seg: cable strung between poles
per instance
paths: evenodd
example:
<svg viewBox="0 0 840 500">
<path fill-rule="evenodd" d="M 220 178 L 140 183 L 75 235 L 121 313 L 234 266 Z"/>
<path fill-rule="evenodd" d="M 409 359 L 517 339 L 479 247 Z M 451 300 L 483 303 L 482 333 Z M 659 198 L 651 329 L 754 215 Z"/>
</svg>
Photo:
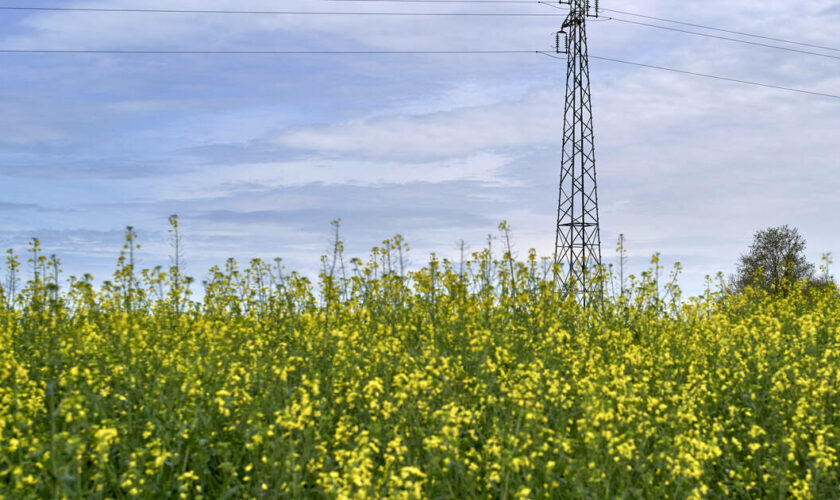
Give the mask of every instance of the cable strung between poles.
<svg viewBox="0 0 840 500">
<path fill-rule="evenodd" d="M 539 18 L 548 17 L 563 17 L 559 14 L 525 13 L 483 13 L 455 12 L 451 13 L 431 12 L 327 12 L 305 11 L 269 11 L 247 10 L 198 10 L 176 9 L 106 8 L 60 7 L 20 7 L 0 6 L 0 10 L 11 11 L 48 11 L 71 12 L 114 13 L 141 13 L 174 14 L 228 14 L 251 15 L 284 15 L 295 16 L 299 15 L 364 16 L 378 16 L 419 17 L 425 16 L 442 17 L 533 17 Z"/>
<path fill-rule="evenodd" d="M 608 18 L 618 22 L 669 31 L 727 41 L 790 52 L 840 60 L 840 56 L 819 53 L 815 52 L 769 44 L 744 40 L 692 31 L 671 27 L 658 25 L 613 17 Z"/>
<path fill-rule="evenodd" d="M 382 12 L 317 12 L 249 10 L 171 9 L 57 7 L 0 6 L 0 10 L 13 11 L 47 11 L 121 13 L 161 13 L 208 14 L 301 15 L 336 15 L 409 16 L 464 16 L 487 17 L 553 17 L 549 14 L 525 13 L 408 13 Z M 840 52 L 840 48 L 802 42 L 693 23 L 608 8 L 600 8 L 601 11 L 618 13 L 637 17 L 744 36 L 832 51 Z M 539 4 L 557 8 L 561 8 L 551 3 L 541 0 L 318 0 L 327 2 L 382 3 L 450 4 Z M 655 28 L 677 30 L 672 28 L 641 23 L 635 23 Z M 632 21 L 609 17 L 610 20 L 632 23 Z M 721 38 L 725 40 L 747 43 L 751 42 L 735 39 Z M 765 47 L 790 50 L 782 47 L 757 44 Z M 713 37 L 715 36 L 685 31 L 685 33 Z M 806 54 L 821 55 L 816 53 L 802 51 Z M 554 16 L 563 17 L 558 14 Z"/>
<path fill-rule="evenodd" d="M 719 28 L 705 25 L 647 15 L 625 11 L 605 8 L 600 9 L 606 12 L 610 12 L 648 19 L 677 24 L 698 28 L 756 38 L 785 43 L 838 52 L 840 52 L 840 48 L 833 47 L 773 37 L 734 30 Z M 439 0 L 443 2 L 449 0 Z M 392 1 L 390 0 L 381 0 L 384 1 Z M 424 1 L 422 0 L 413 0 L 416 1 Z"/>
<path fill-rule="evenodd" d="M 147 50 L 69 49 L 65 50 L 57 49 L 0 49 L 0 54 L 86 55 L 278 55 L 301 56 L 316 55 L 335 56 L 351 55 L 503 55 L 540 54 L 564 61 L 566 57 L 559 57 L 550 52 L 535 50 L 461 50 L 445 51 L 427 50 L 363 51 L 330 51 L 248 50 L 237 51 L 233 50 Z M 840 95 L 824 93 L 751 81 L 694 72 L 618 59 L 602 57 L 590 54 L 589 58 L 636 66 L 737 83 L 836 99 L 840 99 Z"/>
<path fill-rule="evenodd" d="M 648 19 L 699 28 L 767 40 L 838 52 L 840 52 L 840 48 L 757 34 L 677 20 L 621 10 L 599 7 L 599 11 L 610 12 Z M 540 4 L 560 9 L 560 7 L 551 2 L 543 0 L 318 0 L 316 1 L 338 3 L 344 2 L 351 3 L 403 3 L 426 4 L 518 4 Z"/>
<path fill-rule="evenodd" d="M 706 78 L 772 89 L 792 92 L 814 96 L 836 99 L 840 100 L 840 95 L 819 92 L 752 81 L 695 72 L 660 66 L 636 62 L 598 56 L 590 54 L 589 58 L 605 61 L 671 72 L 693 76 Z M 542 51 L 538 53 L 560 60 L 566 60 L 566 57 L 559 57 L 550 52 Z"/>
</svg>

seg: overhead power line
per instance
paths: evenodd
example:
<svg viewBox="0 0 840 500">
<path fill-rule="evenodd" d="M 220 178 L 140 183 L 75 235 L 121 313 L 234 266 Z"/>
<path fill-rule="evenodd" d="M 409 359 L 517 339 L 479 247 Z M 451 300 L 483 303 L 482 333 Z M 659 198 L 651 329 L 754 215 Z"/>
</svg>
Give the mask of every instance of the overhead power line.
<svg viewBox="0 0 840 500">
<path fill-rule="evenodd" d="M 589 54 L 589 58 L 605 61 L 665 71 L 687 75 L 747 85 L 791 92 L 840 100 L 840 95 L 819 92 L 759 82 L 696 72 L 636 62 L 613 58 L 603 57 Z M 566 61 L 566 57 L 561 57 L 549 52 L 541 51 L 538 53 L 557 59 Z"/>
<path fill-rule="evenodd" d="M 791 40 L 789 39 L 779 38 L 733 30 L 720 28 L 699 24 L 647 15 L 625 11 L 603 8 L 601 8 L 602 11 L 628 15 L 635 17 L 643 18 L 693 27 L 750 37 L 772 41 L 797 45 L 826 50 L 840 52 L 840 48 L 833 47 Z M 430 1 L 428 0 L 411 0 L 414 1 Z M 453 1 L 451 0 L 436 0 L 439 1 Z M 392 1 L 390 0 L 381 0 L 384 1 Z"/>
<path fill-rule="evenodd" d="M 781 38 L 772 37 L 733 30 L 720 28 L 659 17 L 625 11 L 606 8 L 600 8 L 599 11 L 610 12 L 648 19 L 671 23 L 709 30 L 749 37 L 832 51 L 840 52 L 838 48 Z M 774 45 L 764 44 L 726 37 L 722 37 L 704 33 L 682 30 L 675 28 L 632 21 L 613 17 L 607 19 L 644 26 L 695 35 L 754 45 L 783 50 L 827 57 L 833 57 L 813 52 L 803 51 Z M 328 1 L 381 1 L 385 2 L 398 1 L 427 2 L 425 1 L 448 2 L 467 1 L 465 0 L 324 0 Z M 538 3 L 559 9 L 560 7 L 542 0 L 536 0 Z"/>
<path fill-rule="evenodd" d="M 96 55 L 282 55 L 297 56 L 334 55 L 338 56 L 357 55 L 505 55 L 540 54 L 562 60 L 567 59 L 550 52 L 534 50 L 398 50 L 382 51 L 360 50 L 356 51 L 292 50 L 148 50 L 68 49 L 64 50 L 34 49 L 0 49 L 0 54 L 34 54 L 57 55 L 87 54 Z M 840 99 L 840 95 L 824 93 L 752 81 L 700 73 L 612 58 L 590 55 L 588 56 L 594 59 L 648 68 L 748 85 L 836 99 Z"/>
<path fill-rule="evenodd" d="M 539 52 L 532 50 L 393 50 L 375 51 L 363 50 L 355 51 L 351 50 L 345 51 L 266 50 L 134 50 L 88 49 L 0 49 L 0 53 L 13 54 L 103 54 L 126 55 L 424 55 L 455 55 L 529 54 L 533 54 Z"/>
<path fill-rule="evenodd" d="M 419 16 L 492 17 L 563 17 L 559 14 L 526 13 L 445 12 L 352 12 L 280 11 L 258 10 L 210 10 L 119 8 L 45 7 L 0 6 L 0 10 L 11 11 L 49 11 L 72 12 L 111 13 L 144 13 L 187 14 L 228 14 L 251 15 L 308 15 L 319 16 L 323 15 L 336 16 L 397 16 L 406 17 Z"/>
<path fill-rule="evenodd" d="M 601 7 L 599 11 L 628 15 L 653 20 L 726 33 L 784 43 L 831 51 L 840 52 L 840 48 L 782 38 L 717 27 L 713 26 L 660 17 L 639 13 Z M 554 3 L 543 0 L 316 0 L 321 2 L 340 3 L 403 3 L 426 4 L 531 4 L 535 3 L 558 8 Z"/>
<path fill-rule="evenodd" d="M 461 12 L 324 12 L 298 11 L 242 10 L 186 9 L 106 8 L 17 6 L 0 6 L 0 11 L 47 11 L 115 13 L 159 13 L 182 14 L 228 14 L 251 15 L 313 15 L 382 16 L 413 17 L 417 16 L 440 17 L 562 17 L 562 14 Z M 615 9 L 601 8 L 601 11 L 615 13 L 737 35 L 831 51 L 840 52 L 839 48 L 721 28 Z M 542 0 L 318 0 L 324 2 L 341 3 L 403 3 L 426 4 L 539 4 L 560 8 L 552 3 Z M 813 52 L 725 37 L 695 32 L 612 17 L 611 20 L 653 28 L 706 37 L 805 54 L 831 58 L 840 58 Z"/>
<path fill-rule="evenodd" d="M 840 59 L 840 56 L 838 56 L 776 45 L 716 35 L 687 30 L 671 27 L 618 18 L 613 16 L 610 19 L 618 22 L 669 31 L 715 39 L 772 49 L 833 59 Z"/>
<path fill-rule="evenodd" d="M 337 2 L 351 2 L 362 3 L 366 2 L 399 3 L 452 3 L 469 4 L 473 3 L 484 4 L 527 4 L 540 3 L 535 0 L 320 0 L 318 1 Z"/>
<path fill-rule="evenodd" d="M 615 21 L 633 25 L 675 32 L 714 39 L 750 45 L 759 47 L 766 48 L 833 59 L 840 59 L 840 56 L 836 56 L 827 54 L 781 46 L 729 37 L 671 27 L 630 20 L 613 16 L 602 19 L 606 20 Z M 540 0 L 539 3 L 560 9 L 560 7 Z M 670 22 L 676 22 L 663 19 L 661 21 Z M 385 2 L 391 0 L 381 0 Z M 601 9 L 605 11 L 611 9 Z M 444 2 L 449 0 L 440 0 Z M 650 17 L 648 16 L 639 16 L 642 17 Z"/>
</svg>

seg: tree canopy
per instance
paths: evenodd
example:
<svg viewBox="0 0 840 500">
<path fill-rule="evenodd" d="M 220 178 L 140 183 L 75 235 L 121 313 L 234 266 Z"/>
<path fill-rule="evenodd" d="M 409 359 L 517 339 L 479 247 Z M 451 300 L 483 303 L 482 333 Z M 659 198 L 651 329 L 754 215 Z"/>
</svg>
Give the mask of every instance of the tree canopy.
<svg viewBox="0 0 840 500">
<path fill-rule="evenodd" d="M 805 256 L 806 241 L 799 233 L 797 229 L 786 225 L 757 231 L 754 236 L 754 240 L 748 252 L 740 257 L 734 284 L 740 291 L 749 286 L 775 292 L 785 290 L 790 285 L 801 280 L 812 280 L 814 276 L 814 265 L 808 262 Z"/>
</svg>

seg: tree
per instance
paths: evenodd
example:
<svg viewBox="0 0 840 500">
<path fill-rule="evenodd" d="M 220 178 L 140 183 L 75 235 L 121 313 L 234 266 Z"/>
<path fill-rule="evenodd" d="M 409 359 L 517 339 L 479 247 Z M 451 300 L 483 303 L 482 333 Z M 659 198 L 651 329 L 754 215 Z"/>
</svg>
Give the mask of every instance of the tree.
<svg viewBox="0 0 840 500">
<path fill-rule="evenodd" d="M 734 284 L 739 291 L 748 286 L 763 289 L 774 293 L 786 290 L 792 284 L 802 280 L 812 281 L 814 277 L 814 265 L 808 262 L 804 254 L 806 242 L 796 229 L 786 225 L 762 230 L 755 233 L 753 242 L 748 253 L 741 256 L 738 266 Z"/>
</svg>

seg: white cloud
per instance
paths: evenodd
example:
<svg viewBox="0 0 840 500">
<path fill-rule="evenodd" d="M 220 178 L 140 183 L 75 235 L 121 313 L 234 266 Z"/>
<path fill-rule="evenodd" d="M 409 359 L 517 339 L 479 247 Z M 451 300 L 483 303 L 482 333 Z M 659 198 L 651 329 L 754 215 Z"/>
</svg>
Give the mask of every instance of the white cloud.
<svg viewBox="0 0 840 500">
<path fill-rule="evenodd" d="M 558 92 L 540 92 L 523 101 L 456 109 L 451 111 L 417 116 L 407 115 L 379 117 L 373 119 L 306 128 L 284 132 L 274 139 L 275 144 L 286 148 L 347 154 L 348 153 L 390 158 L 431 157 L 459 155 L 478 150 L 531 146 L 541 144 L 557 144 L 558 99 L 562 97 Z"/>
<path fill-rule="evenodd" d="M 66 154 L 108 158 L 106 152 L 131 151 L 139 164 L 155 162 L 155 178 L 102 179 L 71 190 L 26 180 L 69 206 L 124 201 L 123 208 L 97 215 L 93 223 L 122 227 L 130 216 L 147 222 L 178 207 L 202 213 L 228 209 L 235 231 L 222 231 L 208 218 L 195 236 L 210 256 L 248 250 L 268 225 L 261 217 L 293 189 L 283 208 L 290 227 L 299 222 L 304 231 L 286 230 L 290 252 L 304 260 L 319 218 L 340 217 L 343 201 L 357 217 L 355 229 L 368 235 L 366 224 L 395 229 L 382 221 L 414 224 L 415 247 L 425 249 L 496 230 L 487 220 L 511 219 L 520 253 L 535 245 L 543 255 L 552 253 L 565 64 L 545 57 L 510 57 L 290 59 L 265 65 L 214 59 L 133 59 L 107 57 L 58 59 L 53 67 L 32 65 L 17 75 L 21 88 L 33 88 L 31 101 L 48 102 L 37 113 L 6 115 L 6 138 L 23 147 L 35 138 L 53 145 L 72 135 L 87 140 L 47 153 L 43 146 L 30 152 L 43 163 Z M 619 231 L 627 234 L 635 256 L 661 251 L 670 259 L 682 258 L 695 278 L 732 264 L 757 228 L 787 223 L 800 226 L 815 252 L 840 248 L 833 215 L 838 212 L 840 153 L 836 141 L 840 105 L 830 100 L 593 61 L 593 93 L 605 256 Z M 394 18 L 373 20 L 353 17 L 211 16 L 43 13 L 31 16 L 2 40 L 6 47 L 83 48 L 309 48 L 436 49 L 546 48 L 558 19 L 523 20 Z M 590 27 L 592 53 L 696 71 L 840 94 L 836 61 L 604 22 Z M 700 2 L 635 0 L 619 9 L 837 46 L 836 1 L 817 0 L 804 4 L 753 0 Z M 491 10 L 491 5 L 354 5 L 330 5 L 332 10 L 460 9 Z M 249 2 L 254 9 L 309 9 L 312 2 Z M 361 195 L 345 198 L 350 186 L 386 200 L 377 213 Z M 59 75 L 56 93 L 32 86 L 41 75 Z M 401 199 L 409 198 L 423 209 L 401 219 Z M 130 0 L 67 3 L 71 5 L 134 6 Z M 100 85 L 79 78 L 87 69 L 104 76 Z M 227 154 L 209 160 L 195 152 L 204 147 Z M 126 117 L 119 134 L 103 116 Z M 179 8 L 206 8 L 205 1 L 179 2 Z M 239 2 L 219 1 L 213 8 L 243 8 Z M 170 2 L 146 2 L 143 7 L 172 7 Z M 454 185 L 473 190 L 462 201 Z M 195 69 L 204 80 L 191 79 L 185 68 Z M 420 198 L 407 196 L 413 188 L 425 190 Z M 255 85 L 266 92 L 249 101 Z M 72 219 L 73 228 L 84 225 L 80 214 Z M 55 228 L 70 227 L 70 222 L 55 219 Z M 461 215 L 458 228 L 446 213 Z M 59 94 L 48 101 L 38 96 Z"/>
<path fill-rule="evenodd" d="M 439 183 L 463 180 L 476 181 L 490 185 L 512 185 L 514 180 L 503 177 L 499 170 L 511 161 L 511 157 L 499 154 L 478 152 L 464 157 L 425 162 L 394 162 L 332 159 L 240 164 L 229 166 L 210 166 L 170 177 L 165 185 L 158 185 L 157 189 L 149 191 L 150 199 L 169 200 L 213 199 L 219 197 L 231 196 L 250 191 L 263 191 L 284 187 L 304 186 L 313 184 L 363 186 L 400 185 L 416 183 Z"/>
</svg>

